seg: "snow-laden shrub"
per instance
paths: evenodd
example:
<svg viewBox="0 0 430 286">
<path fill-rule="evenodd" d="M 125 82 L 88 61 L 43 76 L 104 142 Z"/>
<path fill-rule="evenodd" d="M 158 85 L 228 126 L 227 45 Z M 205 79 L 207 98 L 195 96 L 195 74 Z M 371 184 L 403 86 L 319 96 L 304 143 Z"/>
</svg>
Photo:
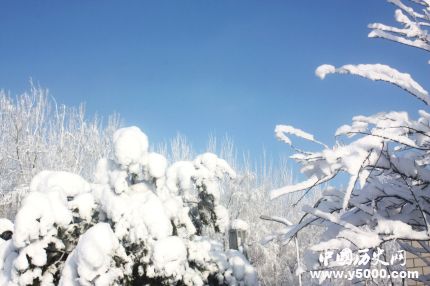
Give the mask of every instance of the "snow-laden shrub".
<svg viewBox="0 0 430 286">
<path fill-rule="evenodd" d="M 44 171 L 35 176 L 30 185 L 30 190 L 16 216 L 14 225 L 8 221 L 0 221 L 0 231 L 13 231 L 12 239 L 0 240 L 0 285 L 214 285 L 258 285 L 255 270 L 240 252 L 232 250 L 225 251 L 222 244 L 206 235 L 216 233 L 223 233 L 229 223 L 228 212 L 220 203 L 220 193 L 219 180 L 226 176 L 234 179 L 235 173 L 225 161 L 210 153 L 200 155 L 193 161 L 176 162 L 170 165 L 162 155 L 148 151 L 148 138 L 136 126 L 118 130 L 114 135 L 114 160 L 99 159 L 92 184 L 75 174 L 64 172 Z"/>
<path fill-rule="evenodd" d="M 278 241 L 267 244 L 262 244 L 267 234 L 278 231 L 280 225 L 260 219 L 261 215 L 287 217 L 292 221 L 298 220 L 303 214 L 300 207 L 305 204 L 312 204 L 318 199 L 320 194 L 318 190 L 305 197 L 296 205 L 295 204 L 303 194 L 294 193 L 277 200 L 270 200 L 265 190 L 269 190 L 281 185 L 285 185 L 293 182 L 293 175 L 286 158 L 282 156 L 276 160 L 270 157 L 264 152 L 258 157 L 250 157 L 249 153 L 241 153 L 232 139 L 228 137 L 218 138 L 211 136 L 208 141 L 206 152 L 214 153 L 227 161 L 232 168 L 237 172 L 236 180 L 222 180 L 221 202 L 228 210 L 231 218 L 238 218 L 246 222 L 248 226 L 243 247 L 239 247 L 245 252 L 258 274 L 260 285 L 299 285 L 299 279 L 295 274 L 297 267 L 297 252 L 295 248 Z M 195 157 L 193 148 L 189 141 L 184 135 L 179 134 L 169 142 L 160 145 L 155 149 L 171 161 L 188 160 Z M 318 240 L 320 229 L 310 228 L 300 233 L 300 255 Z M 243 228 L 232 220 L 230 228 Z"/>
</svg>

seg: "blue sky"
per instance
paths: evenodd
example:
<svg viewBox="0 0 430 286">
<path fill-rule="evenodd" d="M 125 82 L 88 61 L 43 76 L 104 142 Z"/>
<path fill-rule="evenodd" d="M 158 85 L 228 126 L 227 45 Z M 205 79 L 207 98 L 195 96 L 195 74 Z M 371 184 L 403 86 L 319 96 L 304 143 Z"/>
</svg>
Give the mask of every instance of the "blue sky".
<svg viewBox="0 0 430 286">
<path fill-rule="evenodd" d="M 331 76 L 322 82 L 314 74 L 315 67 L 324 63 L 339 65 L 351 63 L 386 63 L 402 71 L 411 73 L 415 79 L 430 89 L 428 53 L 381 40 L 367 39 L 367 24 L 371 22 L 393 23 L 394 7 L 382 0 L 271 1 L 236 0 L 126 1 L 17 1 L 5 0 L 0 2 L 0 87 L 15 95 L 25 90 L 31 77 L 42 86 L 48 88 L 57 101 L 69 105 L 86 102 L 88 113 L 110 114 L 115 111 L 121 114 L 126 125 L 136 125 L 142 128 L 154 143 L 169 139 L 179 132 L 185 134 L 197 149 L 204 150 L 209 134 L 231 136 L 239 149 L 258 154 L 263 147 L 275 156 L 287 151 L 287 147 L 274 139 L 273 128 L 278 123 L 291 124 L 314 134 L 321 140 L 332 144 L 335 128 L 349 122 L 352 116 L 392 110 L 406 110 L 412 112 L 425 107 L 418 101 L 394 87 L 349 76 Z"/>
</svg>

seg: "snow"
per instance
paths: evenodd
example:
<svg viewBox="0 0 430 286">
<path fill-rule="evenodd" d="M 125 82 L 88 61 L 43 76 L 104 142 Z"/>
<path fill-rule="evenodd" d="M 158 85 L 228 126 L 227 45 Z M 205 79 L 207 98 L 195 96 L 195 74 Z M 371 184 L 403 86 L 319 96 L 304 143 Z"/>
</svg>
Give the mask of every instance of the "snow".
<svg viewBox="0 0 430 286">
<path fill-rule="evenodd" d="M 0 218 L 0 234 L 5 233 L 3 232 L 9 231 L 13 232 L 14 230 L 14 224 L 9 220 L 5 218 Z"/>
<path fill-rule="evenodd" d="M 196 169 L 200 169 L 205 168 L 209 173 L 214 175 L 219 178 L 220 178 L 225 174 L 229 176 L 231 178 L 235 178 L 236 174 L 233 170 L 228 164 L 225 160 L 218 158 L 215 154 L 211 153 L 204 153 L 204 154 L 197 156 L 194 162 Z"/>
<path fill-rule="evenodd" d="M 165 186 L 156 190 L 169 210 L 170 214 L 177 212 L 175 216 L 175 223 L 179 223 L 187 228 L 187 232 L 194 231 L 185 215 L 184 211 L 172 197 L 181 196 L 185 202 L 191 202 L 199 200 L 205 201 L 194 212 L 211 220 L 215 218 L 214 226 L 223 232 L 229 224 L 228 212 L 224 207 L 220 205 L 220 187 L 218 181 L 226 177 L 232 179 L 236 179 L 236 174 L 225 160 L 218 158 L 215 154 L 209 153 L 205 153 L 196 157 L 195 161 L 181 161 L 173 163 L 167 170 Z M 185 207 L 196 208 L 196 204 Z"/>
<path fill-rule="evenodd" d="M 289 145 L 293 145 L 290 139 L 284 134 L 290 134 L 303 139 L 316 143 L 321 145 L 326 146 L 326 145 L 316 140 L 313 135 L 308 133 L 304 131 L 289 125 L 277 125 L 275 128 L 275 136 L 280 140 Z"/>
<path fill-rule="evenodd" d="M 187 250 L 183 241 L 181 238 L 173 236 L 156 241 L 154 244 L 153 249 L 153 260 L 155 272 L 159 272 L 163 273 L 162 276 L 173 277 L 177 278 L 173 280 L 180 280 L 181 275 L 184 271 L 187 259 Z"/>
<path fill-rule="evenodd" d="M 15 252 L 15 248 L 12 240 L 8 240 L 8 241 L 0 243 L 0 285 L 8 285 L 8 284 L 12 279 L 12 274 L 13 264 L 15 260 L 17 257 L 17 253 Z"/>
<path fill-rule="evenodd" d="M 248 223 L 240 219 L 236 219 L 231 222 L 230 227 L 231 229 L 247 231 L 249 228 L 249 227 Z"/>
<path fill-rule="evenodd" d="M 275 129 L 275 134 L 277 138 L 281 140 L 290 145 L 291 145 L 291 141 L 285 136 L 285 133 L 294 135 L 301 138 L 311 141 L 314 141 L 314 136 L 299 129 L 286 125 L 277 125 Z"/>
<path fill-rule="evenodd" d="M 61 192 L 63 197 L 72 197 L 76 195 L 81 193 L 85 193 L 90 191 L 90 187 L 89 183 L 80 176 L 72 173 L 60 171 L 42 171 L 33 178 L 30 185 L 30 192 L 49 192 L 53 191 L 57 192 Z"/>
<path fill-rule="evenodd" d="M 374 26 L 370 26 L 370 28 L 375 28 L 375 30 L 371 31 L 368 35 L 369 38 L 383 38 L 401 43 L 407 45 L 423 49 L 429 51 L 430 51 L 430 46 L 427 42 L 420 39 L 413 39 L 413 40 L 398 36 L 394 34 L 388 33 L 382 30 L 377 30 L 382 28 L 378 25 L 372 25 Z"/>
<path fill-rule="evenodd" d="M 62 199 L 58 194 L 52 193 L 47 194 L 38 192 L 32 192 L 23 200 L 21 208 L 17 214 L 15 220 L 15 228 L 13 238 L 14 243 L 16 247 L 24 247 L 28 245 L 33 241 L 37 240 L 42 237 L 55 231 L 55 225 L 62 226 L 68 225 L 72 219 L 72 215 Z"/>
<path fill-rule="evenodd" d="M 151 152 L 148 157 L 148 168 L 150 176 L 154 178 L 160 178 L 164 176 L 167 168 L 167 159 L 162 155 L 157 153 Z"/>
<path fill-rule="evenodd" d="M 186 193 L 192 188 L 192 178 L 195 173 L 195 168 L 193 163 L 188 161 L 179 161 L 172 164 L 167 170 L 167 174 L 166 185 L 169 190 L 174 194 L 179 194 L 178 191 L 181 190 Z"/>
<path fill-rule="evenodd" d="M 132 242 L 136 242 L 150 236 L 156 239 L 160 239 L 169 236 L 172 232 L 172 225 L 160 199 L 143 182 L 132 186 L 129 191 L 119 194 L 114 193 L 110 188 L 102 188 L 96 198 L 97 202 L 108 218 L 112 220 L 115 224 L 115 233 L 120 239 L 127 238 Z"/>
<path fill-rule="evenodd" d="M 430 37 L 426 29 L 430 24 L 428 13 L 428 7 L 426 12 L 424 9 L 424 14 L 416 12 L 413 8 L 406 5 L 399 0 L 389 0 L 388 2 L 392 3 L 398 7 L 395 11 L 395 20 L 404 27 L 399 28 L 378 23 L 373 23 L 369 25 L 369 28 L 373 30 L 367 36 L 375 38 L 382 38 L 425 50 L 430 51 Z M 428 6 L 428 5 L 428 1 L 422 1 L 424 6 Z M 402 13 L 406 11 L 406 14 Z"/>
<path fill-rule="evenodd" d="M 72 211 L 77 211 L 82 218 L 89 221 L 91 218 L 92 211 L 95 207 L 94 200 L 90 193 L 91 187 L 89 183 L 81 177 L 75 174 L 61 171 L 43 171 L 34 177 L 30 185 L 30 193 L 27 198 L 23 201 L 22 206 L 15 219 L 16 225 L 14 240 L 17 247 L 21 247 L 33 240 L 48 233 L 57 226 L 67 226 L 72 220 Z"/>
<path fill-rule="evenodd" d="M 229 178 L 234 179 L 236 178 L 236 174 L 234 171 L 225 160 L 218 158 L 215 154 L 211 153 L 204 153 L 204 154 L 197 156 L 193 163 L 194 163 L 195 169 L 201 172 L 196 173 L 202 178 L 211 179 L 217 178 L 220 179 L 227 175 Z"/>
<path fill-rule="evenodd" d="M 290 193 L 299 191 L 307 189 L 312 187 L 316 185 L 319 181 L 318 177 L 317 176 L 313 176 L 302 182 L 292 185 L 285 186 L 281 188 L 275 189 L 270 191 L 270 198 L 273 199 Z"/>
<path fill-rule="evenodd" d="M 123 275 L 122 271 L 115 267 L 114 256 L 118 256 L 124 258 L 125 254 L 122 249 L 109 224 L 105 223 L 98 223 L 85 232 L 80 239 L 74 251 L 68 257 L 61 275 L 60 286 L 89 285 L 114 285 Z"/>
<path fill-rule="evenodd" d="M 428 92 L 423 87 L 413 80 L 410 74 L 402 73 L 395 69 L 383 64 L 360 64 L 358 65 L 345 65 L 339 68 L 335 68 L 329 65 L 322 65 L 316 69 L 316 74 L 322 79 L 328 74 L 335 73 L 356 75 L 375 81 L 384 81 L 395 85 L 405 90 L 418 98 L 428 105 L 430 104 L 430 100 Z"/>
<path fill-rule="evenodd" d="M 336 68 L 334 66 L 327 64 L 322 64 L 324 65 L 320 65 L 315 71 L 315 73 L 320 79 L 324 79 L 325 78 L 327 74 L 331 74 L 336 72 Z"/>
<path fill-rule="evenodd" d="M 113 161 L 105 159 L 101 159 L 98 163 L 95 173 L 95 183 L 104 184 L 109 184 L 113 189 L 116 194 L 120 194 L 128 190 L 128 181 L 127 183 L 128 178 L 127 171 L 120 169 L 121 167 Z"/>
<path fill-rule="evenodd" d="M 346 135 L 348 135 L 356 133 L 362 133 L 366 131 L 369 123 L 357 121 L 354 121 L 352 125 L 353 126 L 347 125 L 343 125 L 336 130 L 335 136 Z"/>
<path fill-rule="evenodd" d="M 238 285 L 257 286 L 258 284 L 257 274 L 255 270 L 243 255 L 242 253 L 236 250 L 227 250 L 224 255 L 223 249 L 221 244 L 215 241 L 202 237 L 198 237 L 194 240 L 189 242 L 188 247 L 188 252 L 189 260 L 196 264 L 200 267 L 212 272 L 220 271 L 224 273 L 223 275 L 219 275 L 218 278 L 220 284 L 226 283 L 228 285 Z"/>
<path fill-rule="evenodd" d="M 228 261 L 232 270 L 234 276 L 234 280 L 238 282 L 242 282 L 246 285 L 258 285 L 257 275 L 255 269 L 251 266 L 242 253 L 236 250 L 228 250 L 227 253 Z"/>
<path fill-rule="evenodd" d="M 90 193 L 83 193 L 85 194 L 80 194 L 75 197 L 74 199 L 69 202 L 69 208 L 78 212 L 80 218 L 81 218 L 89 222 L 91 220 L 93 212 L 96 207 L 95 201 L 93 195 Z"/>
<path fill-rule="evenodd" d="M 116 131 L 113 136 L 114 149 L 114 153 L 115 157 L 117 163 L 123 166 L 129 167 L 137 164 L 142 164 L 146 163 L 148 150 L 148 138 L 138 127 L 132 126 L 133 127 L 122 128 Z"/>
<path fill-rule="evenodd" d="M 413 229 L 411 225 L 405 223 L 405 222 L 398 220 L 389 220 L 381 218 L 378 221 L 375 231 L 381 234 L 385 234 L 391 236 L 391 239 L 399 238 L 411 240 L 428 240 L 429 234 L 425 231 L 417 231 Z"/>
<path fill-rule="evenodd" d="M 215 205 L 214 211 L 216 215 L 216 225 L 222 233 L 224 232 L 229 224 L 229 216 L 228 211 L 225 207 L 221 205 L 217 205 L 216 207 Z"/>
</svg>

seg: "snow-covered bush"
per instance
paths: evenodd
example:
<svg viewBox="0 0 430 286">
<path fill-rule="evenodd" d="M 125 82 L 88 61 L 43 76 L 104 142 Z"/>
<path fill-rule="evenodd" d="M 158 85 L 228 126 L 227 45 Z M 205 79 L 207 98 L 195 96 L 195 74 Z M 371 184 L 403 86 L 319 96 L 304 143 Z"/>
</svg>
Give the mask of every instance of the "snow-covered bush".
<svg viewBox="0 0 430 286">
<path fill-rule="evenodd" d="M 239 251 L 225 250 L 222 244 L 207 235 L 215 233 L 223 233 L 229 223 L 228 211 L 220 204 L 219 180 L 225 176 L 235 179 L 235 173 L 225 161 L 210 153 L 202 154 L 192 161 L 180 161 L 169 165 L 163 156 L 149 151 L 147 136 L 136 127 L 118 129 L 113 136 L 113 160 L 99 159 L 92 184 L 74 173 L 44 171 L 35 176 L 30 185 L 30 190 L 16 216 L 12 239 L 0 241 L 0 281 L 8 285 L 202 285 L 258 285 L 256 271 Z M 12 229 L 11 223 L 2 223 L 7 230 Z"/>
<path fill-rule="evenodd" d="M 307 196 L 295 204 L 302 195 L 297 192 L 272 201 L 267 195 L 267 191 L 281 185 L 289 184 L 293 182 L 292 172 L 285 157 L 281 157 L 277 160 L 273 159 L 269 154 L 263 151 L 260 156 L 250 157 L 249 153 L 239 149 L 232 139 L 228 136 L 220 138 L 210 135 L 205 151 L 216 154 L 227 161 L 237 173 L 235 180 L 222 180 L 221 185 L 221 203 L 228 209 L 231 219 L 231 228 L 236 228 L 235 219 L 239 218 L 248 224 L 245 243 L 247 256 L 258 273 L 260 285 L 298 285 L 298 278 L 295 274 L 297 267 L 297 257 L 296 249 L 282 244 L 278 241 L 267 244 L 262 244 L 267 234 L 279 230 L 279 224 L 271 223 L 260 219 L 260 215 L 289 217 L 293 221 L 299 220 L 303 213 L 300 208 L 305 204 L 312 204 L 318 199 L 319 190 Z M 161 153 L 171 161 L 180 160 L 189 160 L 195 156 L 195 149 L 184 135 L 179 134 L 170 141 L 157 146 L 156 150 Z M 309 228 L 300 233 L 300 255 L 318 240 L 319 229 Z"/>
<path fill-rule="evenodd" d="M 400 246 L 417 255 L 429 251 L 423 242 L 422 248 L 410 248 L 401 240 L 415 240 L 421 242 L 429 240 L 430 178 L 430 114 L 424 110 L 420 110 L 417 117 L 409 115 L 405 112 L 384 112 L 371 116 L 355 116 L 350 125 L 343 125 L 336 132 L 336 143 L 332 148 L 315 139 L 314 136 L 291 126 L 281 125 L 277 126 L 275 132 L 278 138 L 293 147 L 297 152 L 292 158 L 302 166 L 301 171 L 309 178 L 305 181 L 276 189 L 271 192 L 272 198 L 299 191 L 308 191 L 317 186 L 327 186 L 321 199 L 313 206 L 308 206 L 303 209 L 307 214 L 295 225 L 280 236 L 283 241 L 289 241 L 309 225 L 322 225 L 326 227 L 324 240 L 312 247 L 314 251 L 353 249 L 369 249 L 370 257 L 373 249 L 390 241 L 399 242 Z M 410 6 L 399 0 L 388 0 L 398 8 L 395 13 L 396 19 L 403 27 L 399 28 L 380 24 L 368 25 L 372 30 L 369 36 L 383 38 L 430 51 L 430 39 L 428 27 L 430 26 L 430 2 L 425 0 L 408 1 Z M 429 93 L 408 74 L 400 72 L 388 66 L 379 64 L 367 64 L 365 65 L 347 65 L 337 68 L 330 65 L 324 65 L 317 68 L 316 73 L 321 79 L 331 73 L 352 74 L 373 80 L 380 80 L 396 85 L 419 99 L 428 106 L 430 102 Z M 294 147 L 289 135 L 297 136 L 322 146 L 322 150 L 317 152 L 306 152 Z M 335 177 L 348 178 L 348 183 L 345 189 L 333 187 Z M 430 281 L 430 276 L 420 276 L 421 281 Z M 307 267 L 318 267 L 318 263 Z"/>
</svg>

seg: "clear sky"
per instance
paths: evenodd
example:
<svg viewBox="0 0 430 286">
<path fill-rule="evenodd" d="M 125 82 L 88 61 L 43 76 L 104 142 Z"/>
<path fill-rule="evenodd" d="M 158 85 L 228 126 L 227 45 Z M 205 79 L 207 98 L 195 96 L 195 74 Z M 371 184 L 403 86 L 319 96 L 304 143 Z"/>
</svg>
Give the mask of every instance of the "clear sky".
<svg viewBox="0 0 430 286">
<path fill-rule="evenodd" d="M 371 22 L 393 23 L 394 7 L 382 0 L 270 1 L 237 0 L 119 1 L 106 0 L 102 1 L 29 1 L 1 0 L 0 6 L 0 87 L 15 95 L 27 89 L 29 78 L 49 89 L 58 102 L 73 106 L 85 101 L 89 113 L 109 114 L 115 111 L 122 115 L 126 125 L 138 125 L 148 134 L 153 143 L 171 138 L 178 132 L 185 134 L 197 149 L 204 150 L 209 133 L 221 136 L 228 133 L 240 149 L 258 153 L 263 147 L 275 155 L 287 151 L 287 147 L 274 139 L 273 130 L 277 123 L 292 124 L 314 134 L 323 141 L 332 143 L 334 131 L 338 126 L 350 122 L 351 117 L 358 114 L 369 115 L 379 111 L 406 110 L 414 113 L 419 108 L 425 108 L 420 102 L 394 87 L 350 76 L 330 76 L 322 82 L 314 74 L 315 67 L 324 63 L 339 65 L 351 63 L 386 63 L 404 72 L 408 72 L 425 87 L 430 90 L 428 53 L 385 41 L 367 38 L 367 24 Z"/>
</svg>

